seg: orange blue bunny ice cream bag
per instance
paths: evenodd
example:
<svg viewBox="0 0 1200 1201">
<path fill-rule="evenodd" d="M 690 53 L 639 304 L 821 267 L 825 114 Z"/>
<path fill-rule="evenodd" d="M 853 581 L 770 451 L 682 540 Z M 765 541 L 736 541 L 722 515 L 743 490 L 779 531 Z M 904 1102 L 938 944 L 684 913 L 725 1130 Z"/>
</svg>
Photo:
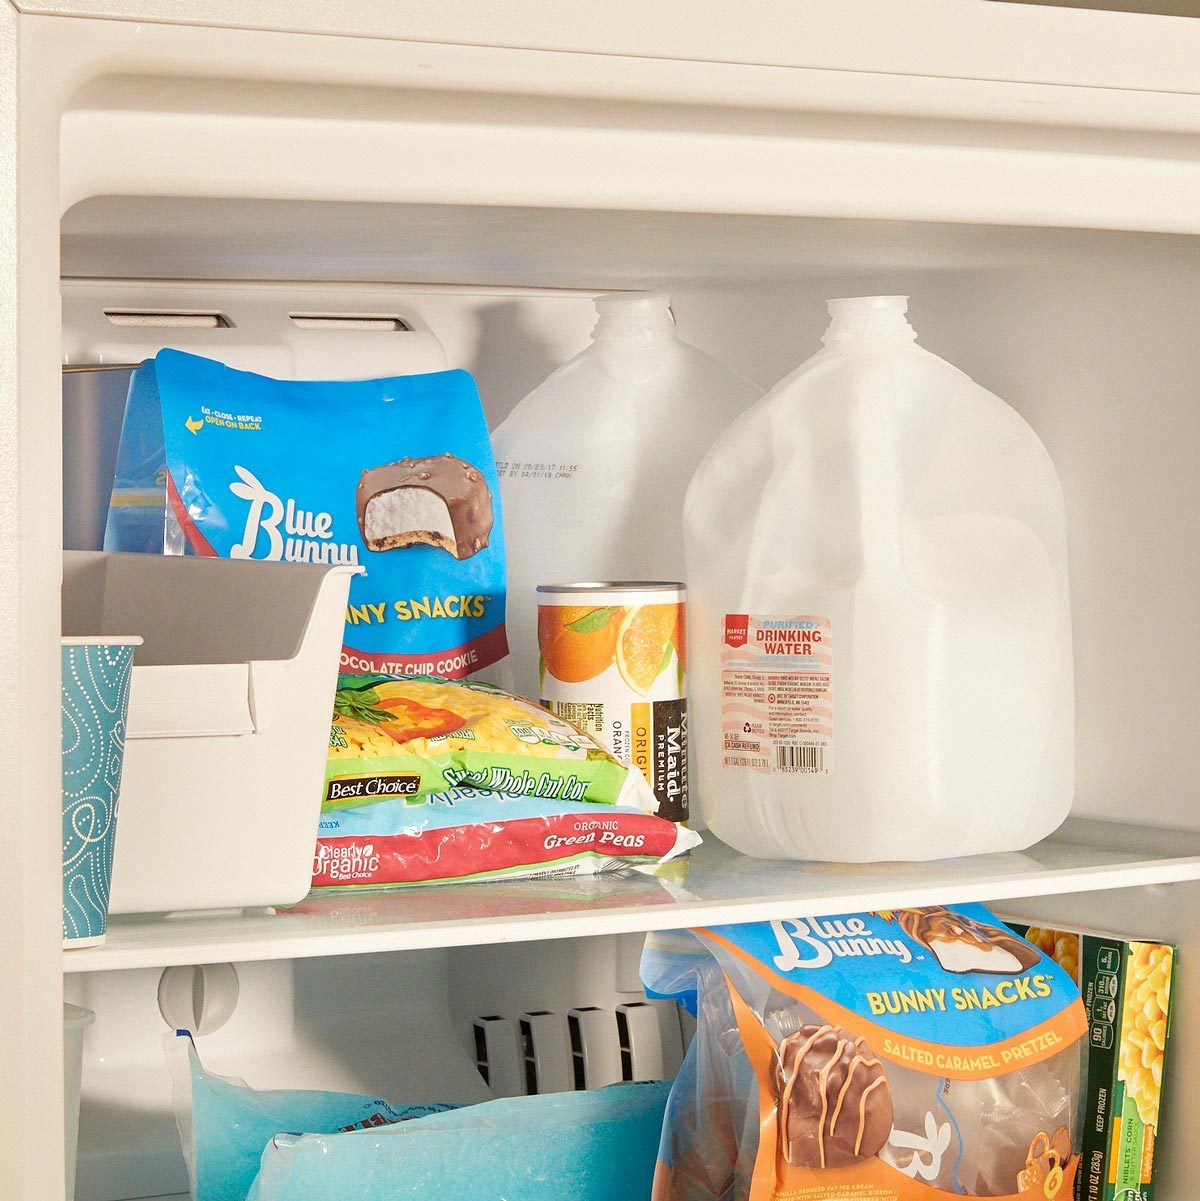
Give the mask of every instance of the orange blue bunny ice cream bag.
<svg viewBox="0 0 1200 1201">
<path fill-rule="evenodd" d="M 641 974 L 649 995 L 676 997 L 698 1017 L 697 1030 L 669 1100 L 652 1201 L 948 1201 L 952 1197 L 1070 1201 L 1080 1166 L 1080 1051 L 1088 1023 L 1075 983 L 1057 964 L 1003 926 L 982 905 L 960 905 L 778 920 L 649 937 Z"/>
</svg>

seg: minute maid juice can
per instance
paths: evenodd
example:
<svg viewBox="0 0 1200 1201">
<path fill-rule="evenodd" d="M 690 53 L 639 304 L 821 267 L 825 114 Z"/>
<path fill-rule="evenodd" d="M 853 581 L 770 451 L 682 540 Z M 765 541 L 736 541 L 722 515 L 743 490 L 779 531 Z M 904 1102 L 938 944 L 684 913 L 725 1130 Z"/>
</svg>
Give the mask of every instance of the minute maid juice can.
<svg viewBox="0 0 1200 1201">
<path fill-rule="evenodd" d="M 640 771 L 660 803 L 658 815 L 680 823 L 688 818 L 688 740 L 685 645 L 686 588 L 680 582 L 589 582 L 538 586 L 539 675 L 542 704 L 607 747 L 619 761 Z"/>
</svg>

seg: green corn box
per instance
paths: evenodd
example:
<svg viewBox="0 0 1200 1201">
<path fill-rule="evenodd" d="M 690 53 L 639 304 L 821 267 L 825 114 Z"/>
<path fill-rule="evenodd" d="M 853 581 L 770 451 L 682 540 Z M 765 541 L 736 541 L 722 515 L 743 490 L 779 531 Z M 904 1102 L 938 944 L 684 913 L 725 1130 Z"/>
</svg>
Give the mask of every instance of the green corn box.
<svg viewBox="0 0 1200 1201">
<path fill-rule="evenodd" d="M 1161 1099 L 1170 1030 L 1171 990 L 1178 954 L 1174 945 L 1077 930 L 1009 923 L 1012 928 L 1071 973 L 1079 985 L 1089 1024 L 1083 1072 L 1081 1160 L 1075 1183 L 1075 1201 L 1152 1201 L 1154 1193 L 1154 1153 L 1160 1127 Z"/>
</svg>

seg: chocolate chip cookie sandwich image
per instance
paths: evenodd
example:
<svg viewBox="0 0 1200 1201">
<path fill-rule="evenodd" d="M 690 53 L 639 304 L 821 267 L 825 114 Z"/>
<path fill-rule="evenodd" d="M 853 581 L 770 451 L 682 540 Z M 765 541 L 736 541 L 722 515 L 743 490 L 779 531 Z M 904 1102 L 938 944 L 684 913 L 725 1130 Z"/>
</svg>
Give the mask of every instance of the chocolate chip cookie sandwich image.
<svg viewBox="0 0 1200 1201">
<path fill-rule="evenodd" d="M 369 551 L 381 552 L 421 545 L 441 548 L 459 560 L 470 558 L 488 545 L 494 522 L 491 494 L 482 472 L 472 464 L 447 452 L 440 455 L 403 459 L 363 470 L 357 486 L 356 503 L 360 533 Z"/>
<path fill-rule="evenodd" d="M 1036 948 L 999 926 L 975 921 L 958 912 L 939 906 L 900 910 L 896 917 L 901 927 L 909 937 L 931 951 L 945 971 L 958 974 L 973 973 L 1016 974 L 1032 968 L 1042 958 Z"/>
</svg>

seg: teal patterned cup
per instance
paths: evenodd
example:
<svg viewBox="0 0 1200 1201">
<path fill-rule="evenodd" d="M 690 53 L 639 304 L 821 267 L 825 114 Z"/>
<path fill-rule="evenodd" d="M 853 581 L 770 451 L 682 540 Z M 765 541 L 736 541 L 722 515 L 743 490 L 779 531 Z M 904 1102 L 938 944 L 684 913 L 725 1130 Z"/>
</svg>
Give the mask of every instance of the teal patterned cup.
<svg viewBox="0 0 1200 1201">
<path fill-rule="evenodd" d="M 66 949 L 102 943 L 106 932 L 117 815 L 134 648 L 143 640 L 139 637 L 63 637 L 61 654 L 63 939 Z"/>
</svg>

